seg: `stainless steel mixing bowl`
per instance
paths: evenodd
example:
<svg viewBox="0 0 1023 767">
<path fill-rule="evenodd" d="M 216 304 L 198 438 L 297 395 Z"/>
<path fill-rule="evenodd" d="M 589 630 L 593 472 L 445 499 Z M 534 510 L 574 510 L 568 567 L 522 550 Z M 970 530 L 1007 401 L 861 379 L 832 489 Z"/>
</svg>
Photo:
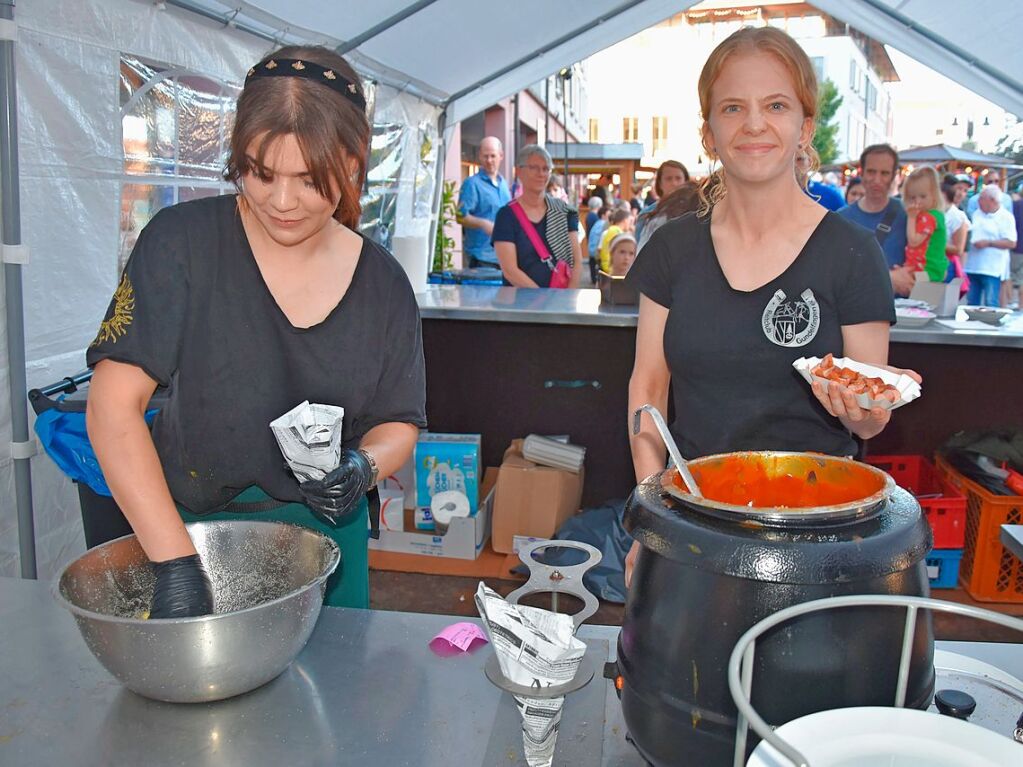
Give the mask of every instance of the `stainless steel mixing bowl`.
<svg viewBox="0 0 1023 767">
<path fill-rule="evenodd" d="M 219 521 L 190 524 L 186 527 L 212 579 L 216 612 L 209 616 L 181 619 L 145 620 L 155 582 L 147 559 L 135 536 L 126 536 L 88 551 L 63 570 L 54 589 L 59 602 L 73 613 L 86 644 L 102 665 L 128 688 L 145 697 L 172 702 L 206 702 L 235 696 L 259 687 L 279 675 L 304 647 L 318 619 L 327 578 L 340 563 L 338 544 L 318 532 L 290 524 L 248 521 Z"/>
</svg>

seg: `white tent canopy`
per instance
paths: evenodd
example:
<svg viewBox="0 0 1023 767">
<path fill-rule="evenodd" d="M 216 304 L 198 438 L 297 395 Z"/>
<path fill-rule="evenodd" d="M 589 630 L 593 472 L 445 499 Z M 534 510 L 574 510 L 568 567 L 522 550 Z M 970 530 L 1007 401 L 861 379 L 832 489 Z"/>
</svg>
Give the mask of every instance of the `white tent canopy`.
<svg viewBox="0 0 1023 767">
<path fill-rule="evenodd" d="M 166 0 L 165 10 L 151 0 L 37 0 L 17 6 L 17 72 L 22 241 L 32 250 L 32 262 L 23 268 L 28 386 L 42 386 L 84 367 L 84 353 L 115 284 L 125 160 L 118 86 L 120 56 L 130 54 L 231 83 L 240 83 L 248 66 L 276 43 L 324 43 L 341 49 L 363 74 L 381 83 L 378 108 L 389 123 L 418 125 L 419 138 L 394 155 L 398 236 L 426 237 L 438 201 L 423 194 L 417 162 L 427 135 L 459 121 L 569 65 L 696 4 L 687 0 L 417 0 Z M 855 28 L 910 55 L 1017 115 L 1023 115 L 1023 51 L 1012 34 L 1023 25 L 1023 4 L 1015 0 L 989 0 L 973 7 L 958 0 L 817 0 L 816 6 Z M 83 545 L 73 488 L 44 455 L 31 458 L 40 575 L 46 576 Z M 18 573 L 18 550 L 8 369 L 0 366 L 0 576 Z M 2 326 L 0 354 L 6 354 L 7 328 Z"/>
<path fill-rule="evenodd" d="M 371 3 L 338 2 L 331 0 L 170 0 L 174 6 L 197 8 L 212 16 L 249 25 L 274 36 L 339 43 L 371 70 L 374 64 L 446 107 L 449 126 L 573 62 L 584 58 L 696 4 L 687 0 L 521 0 L 513 3 L 460 0 L 377 0 Z M 957 0 L 813 0 L 814 6 L 881 42 L 889 44 L 1016 115 L 1023 116 L 1023 50 L 1011 32 L 1023 28 L 1023 4 L 1017 0 L 989 0 L 972 6 Z"/>
</svg>

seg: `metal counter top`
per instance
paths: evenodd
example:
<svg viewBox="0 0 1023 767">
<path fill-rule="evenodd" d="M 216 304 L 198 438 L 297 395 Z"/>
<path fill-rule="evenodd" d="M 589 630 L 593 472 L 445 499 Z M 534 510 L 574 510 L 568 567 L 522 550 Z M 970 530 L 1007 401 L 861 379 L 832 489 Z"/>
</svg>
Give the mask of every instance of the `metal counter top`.
<svg viewBox="0 0 1023 767">
<path fill-rule="evenodd" d="M 637 306 L 602 307 L 599 289 L 558 290 L 539 288 L 526 288 L 456 285 L 428 286 L 426 291 L 417 295 L 421 316 L 425 319 L 447 319 L 504 322 L 635 327 L 637 323 Z"/>
<path fill-rule="evenodd" d="M 485 648 L 451 658 L 436 657 L 426 645 L 445 625 L 466 619 L 447 616 L 325 608 L 307 647 L 280 677 L 260 689 L 232 699 L 208 704 L 167 704 L 141 698 L 123 688 L 90 654 L 71 617 L 55 603 L 46 583 L 0 577 L 0 764 L 22 767 L 142 765 L 149 767 L 226 767 L 375 765 L 428 767 L 523 766 L 520 721 L 512 697 L 489 684 L 481 670 L 490 652 Z M 567 697 L 554 764 L 642 767 L 643 761 L 625 739 L 626 730 L 612 686 L 598 675 L 587 687 Z M 1023 645 L 939 641 L 939 648 L 976 657 L 1023 679 Z M 589 645 L 587 660 L 599 665 L 616 655 L 617 627 L 583 625 L 578 634 Z"/>
<path fill-rule="evenodd" d="M 448 319 L 476 321 L 631 327 L 636 327 L 638 307 L 634 306 L 601 306 L 599 290 L 593 289 L 561 290 L 530 288 L 443 285 L 428 287 L 426 291 L 416 295 L 423 319 Z M 899 343 L 961 345 L 1023 349 L 1023 313 L 1016 313 L 1002 328 L 956 330 L 948 328 L 934 321 L 921 328 L 892 327 L 891 342 Z"/>
<path fill-rule="evenodd" d="M 377 765 L 426 767 L 524 765 L 520 719 L 512 697 L 490 684 L 482 670 L 490 651 L 483 647 L 471 654 L 441 659 L 428 648 L 428 642 L 444 627 L 465 618 L 325 607 L 307 647 L 278 679 L 246 695 L 210 704 L 170 704 L 147 700 L 124 689 L 90 654 L 71 616 L 56 604 L 46 583 L 0 577 L 0 764 L 21 767 L 144 765 L 148 767 L 224 767 Z M 625 739 L 625 729 L 612 685 L 598 676 L 613 650 L 617 627 L 585 627 L 578 633 L 589 645 L 587 660 L 596 664 L 597 675 L 589 685 L 567 698 L 557 748 L 557 764 L 641 766 L 643 762 Z"/>
</svg>

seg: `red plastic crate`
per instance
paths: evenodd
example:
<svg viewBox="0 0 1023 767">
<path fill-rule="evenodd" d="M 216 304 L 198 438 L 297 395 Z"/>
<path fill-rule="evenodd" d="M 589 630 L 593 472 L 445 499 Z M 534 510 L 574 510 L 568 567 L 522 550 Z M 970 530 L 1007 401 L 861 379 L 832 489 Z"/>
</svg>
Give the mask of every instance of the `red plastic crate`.
<svg viewBox="0 0 1023 767">
<path fill-rule="evenodd" d="M 995 495 L 959 473 L 938 455 L 937 469 L 967 496 L 967 517 L 966 542 L 959 572 L 960 582 L 973 599 L 980 601 L 1023 603 L 1023 562 L 1000 543 L 1000 529 L 1002 524 L 1023 524 L 1023 497 Z"/>
<path fill-rule="evenodd" d="M 936 497 L 918 499 L 922 509 L 932 529 L 935 549 L 960 549 L 964 547 L 965 539 L 967 499 L 958 489 L 943 476 L 926 457 L 914 455 L 878 455 L 865 458 L 868 463 L 889 473 L 898 485 L 916 496 L 940 494 Z"/>
</svg>

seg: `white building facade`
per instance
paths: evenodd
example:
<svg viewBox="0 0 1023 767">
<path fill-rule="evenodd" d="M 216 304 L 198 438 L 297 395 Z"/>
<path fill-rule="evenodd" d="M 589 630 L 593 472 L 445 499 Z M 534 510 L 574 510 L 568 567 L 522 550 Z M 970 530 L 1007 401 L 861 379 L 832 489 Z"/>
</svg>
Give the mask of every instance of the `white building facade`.
<svg viewBox="0 0 1023 767">
<path fill-rule="evenodd" d="M 588 140 L 608 143 L 636 141 L 644 143 L 644 167 L 655 168 L 667 158 L 682 161 L 694 174 L 703 175 L 711 169 L 701 145 L 699 131 L 701 122 L 696 83 L 701 69 L 712 49 L 734 31 L 746 25 L 775 25 L 793 36 L 810 56 L 820 78 L 831 79 L 843 100 L 834 120 L 839 124 L 837 161 L 856 159 L 867 144 L 892 140 L 894 121 L 893 102 L 888 88 L 899 78 L 883 46 L 821 12 L 810 4 L 796 1 L 767 4 L 704 2 L 595 55 L 586 61 L 588 80 Z"/>
</svg>

